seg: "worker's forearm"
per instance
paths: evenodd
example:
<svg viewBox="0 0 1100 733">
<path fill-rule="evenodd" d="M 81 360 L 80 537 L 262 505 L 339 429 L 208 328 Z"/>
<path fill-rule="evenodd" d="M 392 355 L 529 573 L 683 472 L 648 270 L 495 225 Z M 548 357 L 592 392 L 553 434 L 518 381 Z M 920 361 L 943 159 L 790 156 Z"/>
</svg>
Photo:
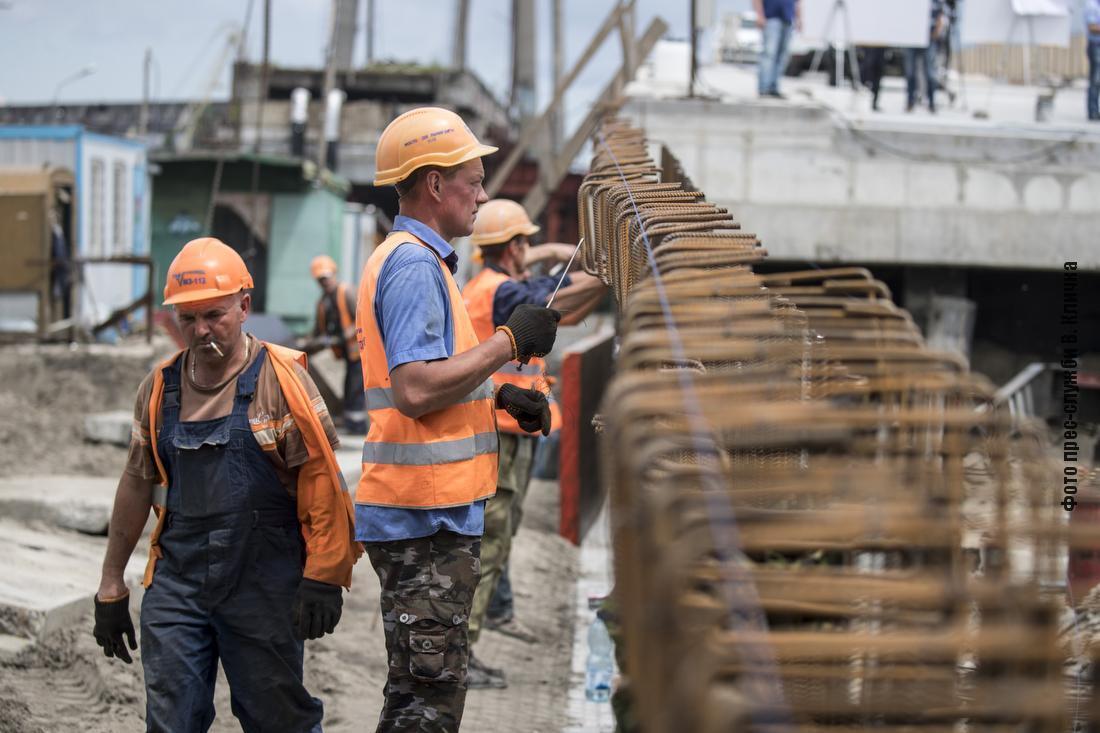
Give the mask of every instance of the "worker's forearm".
<svg viewBox="0 0 1100 733">
<path fill-rule="evenodd" d="M 394 387 L 395 404 L 402 413 L 414 419 L 458 403 L 487 379 L 494 372 L 512 358 L 511 342 L 505 333 L 497 332 L 485 342 L 472 349 L 446 359 L 429 362 L 415 362 L 397 367 L 391 374 L 391 382 Z"/>
<path fill-rule="evenodd" d="M 539 262 L 548 261 L 567 262 L 572 256 L 575 249 L 575 245 L 571 245 L 556 243 L 546 243 L 533 247 L 529 247 L 525 256 L 525 266 L 528 267 Z"/>
<path fill-rule="evenodd" d="M 595 295 L 604 293 L 606 288 L 599 279 L 586 273 L 580 273 L 572 277 L 572 282 L 569 286 L 560 288 L 554 300 L 553 307 L 562 311 L 564 316 L 579 308 Z"/>
<path fill-rule="evenodd" d="M 124 594 L 126 590 L 123 576 L 128 561 L 141 535 L 149 515 L 152 497 L 152 481 L 124 473 L 118 485 L 109 526 L 107 550 L 103 565 L 99 593 L 100 598 L 113 598 Z"/>
</svg>

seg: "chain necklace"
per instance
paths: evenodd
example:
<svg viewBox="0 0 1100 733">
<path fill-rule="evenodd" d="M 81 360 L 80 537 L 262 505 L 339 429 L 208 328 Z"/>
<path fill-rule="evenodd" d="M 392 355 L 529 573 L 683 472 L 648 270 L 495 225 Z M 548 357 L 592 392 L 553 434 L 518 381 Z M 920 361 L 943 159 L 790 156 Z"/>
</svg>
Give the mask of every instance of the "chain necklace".
<svg viewBox="0 0 1100 733">
<path fill-rule="evenodd" d="M 192 382 L 199 389 L 208 389 L 212 388 L 200 384 L 197 380 L 196 375 L 196 364 L 197 358 L 195 353 L 191 353 L 191 366 L 190 370 Z M 248 364 L 251 344 L 251 338 L 246 336 L 245 339 L 246 343 L 244 365 Z"/>
</svg>

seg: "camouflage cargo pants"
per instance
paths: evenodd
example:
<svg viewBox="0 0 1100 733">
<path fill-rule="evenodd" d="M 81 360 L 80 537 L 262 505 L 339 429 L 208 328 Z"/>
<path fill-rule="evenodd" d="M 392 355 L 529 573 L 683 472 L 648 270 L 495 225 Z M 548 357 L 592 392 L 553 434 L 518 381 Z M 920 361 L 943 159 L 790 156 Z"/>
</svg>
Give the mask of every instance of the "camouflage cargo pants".
<svg viewBox="0 0 1100 733">
<path fill-rule="evenodd" d="M 536 440 L 530 437 L 513 435 L 501 432 L 499 436 L 498 483 L 497 493 L 486 503 L 484 531 L 481 556 L 482 572 L 474 597 L 469 626 L 469 635 L 471 646 L 478 640 L 492 596 L 509 556 L 513 536 L 518 528 L 522 504 L 530 477 Z"/>
<path fill-rule="evenodd" d="M 480 572 L 480 538 L 441 531 L 429 537 L 389 542 L 364 544 L 381 584 L 381 608 L 388 658 L 388 677 L 384 690 L 385 700 L 377 729 L 378 733 L 417 732 L 449 733 L 459 730 L 466 694 L 466 677 L 469 648 L 467 636 L 469 615 Z"/>
</svg>

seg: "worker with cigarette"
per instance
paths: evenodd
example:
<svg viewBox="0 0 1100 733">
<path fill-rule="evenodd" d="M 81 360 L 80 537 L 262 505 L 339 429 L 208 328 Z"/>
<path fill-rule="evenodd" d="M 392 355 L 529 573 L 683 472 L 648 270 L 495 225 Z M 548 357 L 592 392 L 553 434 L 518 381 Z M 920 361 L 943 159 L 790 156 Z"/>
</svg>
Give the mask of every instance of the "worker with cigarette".
<svg viewBox="0 0 1100 733">
<path fill-rule="evenodd" d="M 380 602 L 389 664 L 378 731 L 458 731 L 467 690 L 468 623 L 479 574 L 485 503 L 496 491 L 498 445 L 495 409 L 505 409 L 525 431 L 550 430 L 550 406 L 544 393 L 510 384 L 496 389 L 490 376 L 508 362 L 545 355 L 553 347 L 560 313 L 539 305 L 523 305 L 483 340 L 478 338 L 453 277 L 459 259 L 448 240 L 470 235 L 480 206 L 486 202 L 482 158 L 497 149 L 480 143 L 458 115 L 442 108 L 423 107 L 402 114 L 388 125 L 377 142 L 375 186 L 394 185 L 400 201 L 392 232 L 367 260 L 361 280 L 356 318 L 369 422 L 356 497 L 356 538 L 363 542 L 381 584 Z"/>
<path fill-rule="evenodd" d="M 602 300 L 607 290 L 598 279 L 585 273 L 570 275 L 567 268 L 576 250 L 575 246 L 550 243 L 531 248 L 529 238 L 540 231 L 520 204 L 506 199 L 494 199 L 480 208 L 470 243 L 479 247 L 485 266 L 463 289 L 463 297 L 478 339 L 488 338 L 498 326 L 505 324 L 519 306 L 527 304 L 546 305 L 552 296 L 563 312 L 562 325 L 576 324 Z M 497 410 L 499 452 L 496 494 L 487 502 L 481 552 L 481 577 L 475 593 L 469 627 L 470 644 L 473 649 L 487 620 L 487 612 L 509 557 L 512 539 L 519 526 L 538 439 L 525 430 L 505 411 Z M 498 388 L 507 385 L 550 393 L 545 361 L 535 357 L 528 363 L 508 362 L 491 375 Z M 468 683 L 470 688 L 503 688 L 507 686 L 504 670 L 490 666 L 470 652 Z M 537 636 L 514 618 L 514 611 L 505 605 L 491 627 L 530 643 Z M 556 260 L 564 264 L 560 276 L 529 277 L 528 268 L 533 261 Z M 561 425 L 557 405 L 551 402 L 552 430 Z"/>
<path fill-rule="evenodd" d="M 146 726 L 149 731 L 205 732 L 215 718 L 214 689 L 220 661 L 231 690 L 232 710 L 244 730 L 320 731 L 324 707 L 303 685 L 303 641 L 331 633 L 341 617 L 342 587 L 350 587 L 352 566 L 362 550 L 354 540 L 353 509 L 332 449 L 339 443 L 328 412 L 305 368 L 304 354 L 254 339 L 241 329 L 250 312 L 252 279 L 238 253 L 215 238 L 202 238 L 187 243 L 169 267 L 163 303 L 173 307 L 187 347 L 156 367 L 139 387 L 128 461 L 116 493 L 100 585 L 96 595 L 94 636 L 106 655 L 130 663 L 136 644 L 123 572 L 153 507 L 158 520 L 152 532 L 140 615 L 141 653 L 146 689 Z"/>
</svg>

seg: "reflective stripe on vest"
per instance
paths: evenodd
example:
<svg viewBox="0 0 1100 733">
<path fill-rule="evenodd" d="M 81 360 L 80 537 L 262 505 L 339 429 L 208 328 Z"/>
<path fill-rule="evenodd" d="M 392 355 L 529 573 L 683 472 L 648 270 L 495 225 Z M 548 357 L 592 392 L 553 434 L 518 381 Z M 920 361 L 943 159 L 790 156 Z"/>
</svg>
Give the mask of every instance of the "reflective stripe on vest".
<svg viewBox="0 0 1100 733">
<path fill-rule="evenodd" d="M 491 337 L 495 331 L 493 320 L 493 305 L 496 293 L 501 284 L 512 279 L 507 275 L 485 266 L 463 289 L 463 298 L 479 340 L 484 341 Z M 550 392 L 545 380 L 545 361 L 535 356 L 526 365 L 516 361 L 507 362 L 491 376 L 497 386 L 509 383 L 524 389 L 537 389 L 545 393 Z M 521 428 L 515 418 L 503 410 L 497 410 L 497 422 L 499 431 L 526 436 L 531 434 Z M 559 412 L 552 405 L 552 429 L 559 429 L 561 420 Z"/>
<path fill-rule="evenodd" d="M 408 466 L 421 466 L 450 463 L 469 460 L 479 455 L 497 453 L 498 445 L 496 431 L 453 440 L 417 444 L 365 442 L 363 453 L 363 463 L 386 464 Z"/>
<path fill-rule="evenodd" d="M 459 402 L 413 420 L 396 409 L 384 345 L 374 311 L 378 280 L 387 258 L 397 246 L 408 243 L 427 248 L 439 263 L 449 293 L 454 341 L 454 356 L 476 347 L 479 342 L 450 271 L 430 247 L 407 232 L 394 232 L 372 253 L 365 266 L 357 306 L 356 321 L 370 427 L 364 443 L 362 462 L 363 470 L 356 493 L 357 504 L 413 508 L 439 508 L 466 505 L 495 494 L 497 474 L 497 445 L 493 381 L 487 380 Z"/>
<path fill-rule="evenodd" d="M 367 411 L 396 408 L 391 387 L 377 387 L 365 390 Z M 483 384 L 470 393 L 456 404 L 462 404 L 478 400 L 493 399 L 495 391 L 495 386 L 491 380 L 487 380 Z"/>
</svg>

